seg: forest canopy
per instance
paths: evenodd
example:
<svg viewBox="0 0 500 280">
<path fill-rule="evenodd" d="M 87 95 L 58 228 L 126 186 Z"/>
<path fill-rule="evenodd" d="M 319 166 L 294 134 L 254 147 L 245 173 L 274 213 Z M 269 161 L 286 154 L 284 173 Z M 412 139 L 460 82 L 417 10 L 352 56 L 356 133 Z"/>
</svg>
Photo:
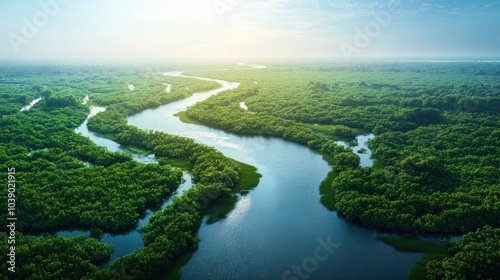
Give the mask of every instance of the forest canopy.
<svg viewBox="0 0 500 280">
<path fill-rule="evenodd" d="M 497 134 L 500 124 L 500 73 L 494 63 L 446 63 L 374 62 L 345 64 L 279 64 L 260 71 L 218 72 L 203 73 L 221 79 L 242 81 L 242 87 L 216 96 L 187 109 L 187 115 L 206 124 L 237 133 L 272 135 L 305 144 L 333 157 L 333 168 L 337 175 L 331 184 L 336 210 L 347 219 L 378 228 L 409 232 L 468 232 L 484 225 L 498 225 L 500 214 L 499 188 L 500 182 L 500 139 Z M 377 136 L 368 144 L 381 167 L 359 168 L 355 156 L 331 142 L 340 139 L 353 139 L 356 133 L 373 133 Z M 239 102 L 244 102 L 248 110 L 239 107 Z"/>
<path fill-rule="evenodd" d="M 126 115 L 187 97 L 198 91 L 210 90 L 218 87 L 218 83 L 162 76 L 159 68 L 142 66 L 127 67 L 97 66 L 18 66 L 0 67 L 1 114 L 0 123 L 0 168 L 5 171 L 15 166 L 16 196 L 16 248 L 18 265 L 16 279 L 115 279 L 121 275 L 137 278 L 148 278 L 169 265 L 179 256 L 196 248 L 198 242 L 197 231 L 201 221 L 200 209 L 222 196 L 229 196 L 240 180 L 240 165 L 213 148 L 197 144 L 193 140 L 158 132 L 146 131 L 127 125 Z M 113 248 L 99 240 L 103 232 L 116 233 L 132 230 L 149 209 L 158 207 L 175 191 L 181 182 L 182 170 L 170 164 L 188 169 L 196 185 L 164 210 L 155 213 L 147 227 L 141 229 L 144 241 L 144 247 L 111 263 L 110 268 L 104 269 L 99 267 L 108 262 Z M 156 154 L 159 163 L 146 164 L 135 161 L 131 156 L 122 152 L 110 152 L 106 148 L 97 146 L 89 139 L 75 132 L 76 128 L 84 122 L 89 112 L 89 106 L 96 103 L 107 106 L 107 110 L 91 120 L 90 128 L 105 134 L 122 144 Z M 82 236 L 72 237 L 50 236 L 50 232 L 61 230 L 83 229 L 93 232 L 91 237 Z M 6 234 L 1 234 L 1 254 L 6 255 L 11 251 Z M 19 111 L 35 99 L 39 101 L 28 110 Z M 172 88 L 168 93 L 163 83 L 168 80 Z M 0 190 L 1 197 L 7 197 L 7 188 Z M 1 200 L 0 207 L 7 209 L 7 200 Z M 2 271 L 7 271 L 7 262 L 0 265 Z M 1 216 L 5 221 L 8 213 L 2 212 Z M 127 86 L 135 83 L 134 91 Z M 249 168 L 252 177 L 256 171 Z M 90 104 L 85 101 L 89 95 Z"/>
<path fill-rule="evenodd" d="M 329 62 L 269 62 L 267 69 L 227 71 L 211 70 L 229 67 L 197 66 L 200 71 L 187 74 L 240 82 L 240 87 L 214 96 L 189 108 L 185 113 L 187 117 L 209 126 L 240 134 L 276 136 L 305 145 L 323 154 L 332 166 L 326 191 L 337 213 L 347 220 L 374 228 L 396 232 L 465 234 L 461 241 L 448 243 L 452 257 L 428 264 L 428 274 L 435 279 L 458 278 L 476 273 L 485 279 L 498 272 L 498 226 L 500 222 L 500 72 L 494 63 L 373 62 L 344 64 Z M 164 71 L 176 70 L 173 66 L 157 65 L 79 65 L 12 65 L 0 67 L 0 169 L 15 167 L 18 198 L 19 259 L 28 260 L 19 275 L 28 275 L 37 269 L 41 278 L 113 279 L 117 274 L 149 279 L 184 253 L 196 249 L 203 208 L 237 188 L 242 175 L 240 165 L 213 148 L 201 145 L 190 139 L 153 131 L 145 131 L 127 124 L 126 116 L 184 98 L 196 92 L 219 88 L 218 83 L 163 75 Z M 111 255 L 112 248 L 94 238 L 82 236 L 71 238 L 35 235 L 35 231 L 43 232 L 73 228 L 110 232 L 133 229 L 147 210 L 161 204 L 180 184 L 182 170 L 175 166 L 181 166 L 190 172 L 196 185 L 163 210 L 153 214 L 149 224 L 141 229 L 144 247 L 111 263 L 109 269 L 98 269 Z M 104 106 L 108 109 L 89 120 L 88 128 L 123 145 L 155 154 L 158 163 L 143 165 L 122 152 L 109 152 L 74 131 L 87 117 L 91 105 Z M 378 164 L 370 167 L 359 167 L 360 158 L 349 149 L 336 144 L 337 140 L 352 141 L 358 134 L 376 134 L 368 144 Z M 5 235 L 0 235 L 2 255 L 9 253 Z M 35 99 L 40 100 L 30 110 L 19 111 Z M 60 248 L 69 248 L 79 253 L 69 257 Z M 166 92 L 165 83 L 171 84 L 171 92 Z M 190 65 L 177 65 L 182 68 L 195 69 Z M 6 209 L 6 201 L 0 201 L 0 207 Z M 7 196 L 7 190 L 2 188 L 0 195 Z M 90 103 L 82 102 L 88 95 Z M 6 270 L 5 262 L 0 268 Z"/>
</svg>

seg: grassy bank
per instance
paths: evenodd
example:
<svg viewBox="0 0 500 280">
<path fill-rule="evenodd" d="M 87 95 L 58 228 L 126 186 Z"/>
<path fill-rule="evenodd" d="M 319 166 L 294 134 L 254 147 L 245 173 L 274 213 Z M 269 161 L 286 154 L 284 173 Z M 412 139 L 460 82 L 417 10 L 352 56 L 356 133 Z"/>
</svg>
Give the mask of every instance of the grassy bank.
<svg viewBox="0 0 500 280">
<path fill-rule="evenodd" d="M 203 125 L 201 122 L 193 118 L 189 117 L 186 113 L 186 111 L 182 111 L 175 114 L 173 115 L 176 116 L 184 123 L 196 124 Z"/>
<path fill-rule="evenodd" d="M 257 168 L 253 166 L 237 161 L 235 161 L 241 170 L 240 175 L 240 180 L 238 184 L 233 189 L 233 193 L 229 196 L 220 198 L 215 202 L 209 205 L 203 211 L 203 215 L 208 216 L 206 223 L 208 224 L 212 224 L 218 221 L 225 219 L 229 213 L 233 210 L 237 203 L 239 199 L 238 194 L 243 195 L 247 194 L 252 189 L 257 186 L 259 182 L 262 175 L 257 172 Z"/>
<path fill-rule="evenodd" d="M 253 188 L 257 186 L 259 182 L 262 175 L 257 172 L 257 168 L 253 166 L 243 163 L 244 162 L 235 161 L 241 170 L 239 183 L 237 185 L 233 190 L 234 193 L 239 193 L 243 194 L 247 193 Z"/>
</svg>

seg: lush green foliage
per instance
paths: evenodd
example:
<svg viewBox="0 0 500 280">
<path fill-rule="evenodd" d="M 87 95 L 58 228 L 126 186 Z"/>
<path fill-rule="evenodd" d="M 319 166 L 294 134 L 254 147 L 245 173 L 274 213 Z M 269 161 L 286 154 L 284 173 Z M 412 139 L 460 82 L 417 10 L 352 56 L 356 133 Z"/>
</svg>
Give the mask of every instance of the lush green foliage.
<svg viewBox="0 0 500 280">
<path fill-rule="evenodd" d="M 31 260 L 23 262 L 24 272 L 14 275 L 19 278 L 48 279 L 115 279 L 123 276 L 139 278 L 147 278 L 169 265 L 179 256 L 188 250 L 196 248 L 198 240 L 196 233 L 201 221 L 200 210 L 220 196 L 228 195 L 238 184 L 240 174 L 239 163 L 225 157 L 214 149 L 196 143 L 192 140 L 156 132 L 146 132 L 126 125 L 126 115 L 188 96 L 194 92 L 216 88 L 219 84 L 202 81 L 161 76 L 159 69 L 136 66 L 135 68 L 104 66 L 60 66 L 54 67 L 31 66 L 27 67 L 0 67 L 2 78 L 0 88 L 5 98 L 1 100 L 3 118 L 0 118 L 0 168 L 16 167 L 17 231 L 26 234 L 34 230 L 49 231 L 63 227 L 89 229 L 98 236 L 102 231 L 131 230 L 148 208 L 159 205 L 179 185 L 182 172 L 169 166 L 170 163 L 188 164 L 196 186 L 164 210 L 156 213 L 148 226 L 142 229 L 145 247 L 113 263 L 112 270 L 98 270 L 96 264 L 106 261 L 111 252 L 108 246 L 85 237 L 69 238 L 38 238 L 33 236 L 17 234 L 19 258 Z M 93 102 L 97 101 L 109 105 L 108 110 L 93 119 L 90 126 L 96 130 L 106 133 L 121 143 L 155 153 L 160 163 L 146 165 L 133 161 L 128 154 L 108 152 L 105 148 L 95 146 L 90 140 L 75 133 L 73 129 L 83 122 L 88 113 L 88 105 L 80 104 L 87 92 Z M 42 101 L 28 111 L 15 113 L 33 98 L 42 96 Z M 172 83 L 172 92 L 166 93 L 163 82 Z M 249 177 L 255 177 L 255 171 L 245 167 Z M 135 86 L 134 92 L 126 87 L 132 82 Z M 6 235 L 1 235 L 1 243 L 6 244 Z M 5 201 L 0 201 L 0 207 L 7 209 Z M 2 189 L 1 194 L 5 198 L 7 189 Z"/>
<path fill-rule="evenodd" d="M 347 216 L 360 219 L 365 223 L 380 227 L 402 229 L 406 231 L 447 232 L 459 231 L 465 232 L 487 224 L 497 224 L 500 213 L 499 191 L 500 177 L 499 145 L 500 138 L 496 136 L 500 122 L 491 124 L 485 123 L 480 126 L 464 120 L 460 123 L 422 127 L 406 133 L 396 132 L 383 133 L 373 140 L 371 144 L 375 155 L 386 164 L 385 170 L 365 169 L 350 170 L 340 174 L 333 183 L 339 199 L 338 208 Z M 367 205 L 377 205 L 369 210 L 360 210 Z M 477 114 L 475 121 L 480 120 L 482 114 Z"/>
<path fill-rule="evenodd" d="M 140 164 L 131 160 L 130 156 L 119 153 L 108 153 L 105 148 L 97 147 L 87 139 L 76 134 L 72 129 L 85 119 L 86 110 L 83 106 L 54 108 L 43 102 L 27 112 L 0 118 L 0 156 L 2 160 L 1 168 L 5 170 L 9 167 L 14 167 L 19 171 L 16 175 L 19 206 L 17 213 L 19 219 L 18 230 L 25 231 L 66 227 L 94 227 L 109 230 L 120 230 L 132 228 L 147 207 L 158 204 L 179 185 L 182 172 L 164 166 Z M 2 189 L 1 193 L 6 196 L 7 189 Z"/>
<path fill-rule="evenodd" d="M 16 271 L 12 274 L 18 279 L 81 279 L 91 274 L 96 273 L 98 266 L 105 263 L 112 251 L 109 245 L 94 240 L 83 236 L 79 236 L 72 238 L 50 236 L 39 238 L 31 236 L 25 236 L 21 234 L 16 234 Z M 10 250 L 9 246 L 6 241 L 1 243 L 1 252 L 3 256 L 9 254 Z M 7 271 L 7 262 L 3 262 L 0 266 L 4 275 Z M 4 241 L 6 237 L 5 233 L 0 233 L 1 237 L 0 240 Z"/>
<path fill-rule="evenodd" d="M 493 83 L 499 71 L 493 66 L 472 64 L 453 65 L 408 63 L 384 63 L 341 65 L 333 63 L 324 66 L 309 63 L 276 65 L 257 71 L 209 72 L 192 73 L 194 75 L 207 75 L 218 78 L 243 82 L 240 88 L 227 94 L 214 97 L 210 100 L 192 108 L 187 113 L 192 116 L 199 116 L 201 121 L 212 122 L 226 129 L 242 133 L 248 132 L 252 133 L 265 134 L 283 119 L 297 122 L 347 126 L 351 128 L 358 128 L 378 134 L 384 131 L 405 131 L 433 123 L 441 123 L 446 121 L 439 111 L 473 110 L 475 112 L 489 112 L 497 110 L 500 100 L 496 95 L 499 84 Z M 210 114 L 206 109 L 224 105 L 225 110 L 220 112 L 229 113 L 233 117 L 238 115 L 235 111 L 245 112 L 237 104 L 244 101 L 252 116 L 240 116 L 239 120 L 246 120 L 237 127 L 228 115 L 217 114 L 213 110 Z M 266 116 L 272 116 L 272 122 L 266 126 L 261 124 L 255 129 L 254 124 Z"/>
<path fill-rule="evenodd" d="M 238 184 L 253 185 L 257 176 L 254 170 L 226 158 L 214 149 L 197 144 L 192 140 L 128 126 L 125 116 L 186 97 L 194 92 L 219 87 L 215 83 L 190 79 L 161 76 L 164 66 L 122 66 L 5 66 L 0 68 L 0 140 L 0 168 L 15 167 L 18 186 L 18 228 L 26 234 L 19 237 L 20 247 L 29 264 L 25 273 L 36 270 L 51 278 L 71 277 L 93 279 L 109 279 L 121 274 L 139 278 L 148 278 L 173 263 L 177 257 L 197 246 L 197 232 L 204 211 L 210 203 L 238 189 Z M 486 225 L 498 225 L 500 213 L 500 117 L 499 71 L 493 64 L 467 63 L 440 64 L 410 63 L 372 63 L 343 65 L 330 63 L 274 64 L 263 70 L 208 71 L 191 74 L 241 82 L 239 88 L 213 97 L 190 108 L 184 116 L 208 125 L 243 134 L 271 135 L 298 142 L 324 153 L 332 164 L 332 171 L 322 186 L 322 201 L 326 201 L 348 220 L 383 229 L 411 232 L 467 232 Z M 112 263 L 111 270 L 98 270 L 96 265 L 110 255 L 109 247 L 88 238 L 37 238 L 26 235 L 29 230 L 80 227 L 96 231 L 105 230 L 131 229 L 145 210 L 166 198 L 179 185 L 181 171 L 170 167 L 171 163 L 188 166 L 197 185 L 164 210 L 155 214 L 142 230 L 145 247 Z M 498 273 L 498 230 L 487 228 L 468 234 L 451 248 L 452 257 L 429 265 L 429 275 L 435 278 L 467 278 L 471 275 L 479 275 L 485 279 Z M 108 110 L 91 119 L 89 126 L 92 130 L 108 135 L 120 143 L 155 153 L 160 164 L 140 165 L 125 154 L 108 152 L 72 131 L 86 118 L 88 107 L 80 102 L 88 93 L 92 102 L 107 106 Z M 370 142 L 370 148 L 384 166 L 360 168 L 358 156 L 335 144 L 335 140 L 351 140 L 360 132 L 373 132 L 377 137 Z M 49 250 L 49 246 L 72 248 L 79 253 L 70 258 L 57 249 Z M 43 100 L 27 112 L 17 112 L 37 96 Z M 38 255 L 60 265 L 59 269 L 37 259 Z M 166 93 L 164 83 L 172 84 L 172 92 Z M 247 177 L 241 175 L 243 171 L 253 174 Z M 0 201 L 0 207 L 6 209 L 5 201 Z M 239 106 L 244 101 L 248 111 Z M 3 234 L 0 241 L 6 244 Z"/>
<path fill-rule="evenodd" d="M 334 193 L 326 196 L 334 197 L 336 209 L 349 220 L 380 228 L 413 232 L 465 232 L 487 224 L 497 224 L 500 213 L 499 191 L 500 177 L 499 113 L 500 97 L 499 71 L 494 65 L 473 63 L 444 64 L 438 63 L 376 63 L 343 65 L 335 64 L 325 65 L 305 63 L 298 65 L 275 65 L 260 71 L 210 72 L 210 77 L 244 82 L 240 88 L 211 98 L 188 109 L 187 115 L 204 123 L 239 133 L 274 135 L 304 144 L 333 156 L 333 169 L 337 175 L 332 182 Z M 331 143 L 333 139 L 352 138 L 356 129 L 378 134 L 370 144 L 375 156 L 384 164 L 384 168 L 358 168 L 358 157 Z M 248 111 L 239 107 L 239 102 L 245 102 Z"/>
<path fill-rule="evenodd" d="M 468 232 L 484 225 L 498 225 L 500 214 L 500 132 L 500 79 L 500 72 L 495 64 L 467 63 L 370 63 L 345 65 L 300 63 L 301 64 L 273 65 L 265 70 L 254 71 L 210 72 L 210 77 L 242 82 L 241 88 L 211 98 L 188 109 L 187 116 L 207 124 L 237 133 L 272 135 L 302 143 L 327 154 L 334 168 L 321 186 L 322 202 L 330 209 L 335 209 L 348 220 L 383 229 L 411 232 Z M 498 254 L 497 241 L 494 245 L 481 244 L 484 253 L 468 253 L 465 243 L 459 243 L 463 252 L 452 259 L 432 264 L 430 275 L 437 279 L 476 279 L 474 272 L 481 270 L 479 275 L 485 279 L 494 279 Z M 350 140 L 360 131 L 371 132 L 378 135 L 368 144 L 382 166 L 360 168 L 356 164 L 359 159 L 331 143 L 332 139 Z M 421 276 L 425 274 L 423 264 L 434 257 L 421 260 L 412 271 Z M 244 102 L 249 111 L 240 108 L 239 102 Z M 333 192 L 328 191 L 327 183 L 331 183 Z M 467 261 L 475 265 L 465 266 Z"/>
<path fill-rule="evenodd" d="M 133 78 L 138 82 L 134 84 L 135 89 L 132 91 L 125 86 L 121 89 L 110 87 L 90 89 L 93 94 L 90 98 L 95 97 L 94 102 L 102 106 L 107 106 L 110 111 L 124 115 L 128 115 L 138 112 L 147 108 L 153 108 L 173 101 L 182 99 L 192 95 L 195 92 L 205 91 L 217 88 L 221 86 L 217 83 L 177 77 L 165 77 L 156 73 L 145 72 Z M 171 93 L 166 92 L 163 81 L 167 81 L 173 85 Z"/>
<path fill-rule="evenodd" d="M 482 228 L 464 235 L 460 241 L 448 241 L 449 251 L 452 256 L 441 261 L 433 261 L 428 264 L 428 279 L 497 279 L 500 274 L 500 229 L 486 226 Z"/>
<path fill-rule="evenodd" d="M 156 155 L 162 158 L 178 159 L 189 158 L 190 172 L 196 185 L 188 191 L 180 198 L 174 198 L 174 203 L 161 212 L 155 213 L 151 219 L 149 224 L 141 229 L 145 246 L 139 250 L 123 257 L 112 263 L 112 268 L 118 271 L 123 271 L 128 275 L 141 278 L 151 277 L 173 263 L 175 259 L 188 250 L 196 248 L 198 240 L 196 232 L 200 224 L 201 218 L 200 210 L 204 209 L 208 204 L 222 196 L 227 196 L 238 185 L 240 178 L 240 170 L 238 163 L 225 157 L 219 152 L 213 148 L 197 144 L 193 140 L 154 131 L 143 131 L 133 126 L 124 125 L 124 118 L 113 123 L 106 122 L 103 117 L 105 113 L 101 113 L 90 120 L 89 127 L 100 132 L 110 133 L 119 143 L 154 151 Z M 255 170 L 246 170 L 246 177 L 254 177 Z M 114 114 L 116 109 L 111 108 L 106 113 Z M 252 184 L 257 184 L 258 180 L 253 180 Z"/>
</svg>

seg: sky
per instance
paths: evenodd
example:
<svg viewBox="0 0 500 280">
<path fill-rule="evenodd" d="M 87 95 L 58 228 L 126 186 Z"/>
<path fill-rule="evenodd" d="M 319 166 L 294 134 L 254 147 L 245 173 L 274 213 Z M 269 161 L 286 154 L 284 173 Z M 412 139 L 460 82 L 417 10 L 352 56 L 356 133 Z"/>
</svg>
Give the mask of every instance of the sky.
<svg viewBox="0 0 500 280">
<path fill-rule="evenodd" d="M 350 59 L 360 57 L 500 57 L 500 1 L 460 1 L 438 0 L 433 1 L 351 0 L 114 0 L 21 0 L 17 1 L 2 1 L 0 12 L 0 59 L 139 59 L 218 57 L 287 58 L 336 57 Z"/>
</svg>

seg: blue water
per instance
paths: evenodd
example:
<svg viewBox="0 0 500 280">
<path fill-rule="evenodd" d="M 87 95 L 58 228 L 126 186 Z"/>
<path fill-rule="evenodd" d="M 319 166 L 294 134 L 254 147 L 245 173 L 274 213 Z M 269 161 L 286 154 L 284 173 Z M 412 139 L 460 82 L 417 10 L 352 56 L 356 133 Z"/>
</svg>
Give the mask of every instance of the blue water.
<svg viewBox="0 0 500 280">
<path fill-rule="evenodd" d="M 192 138 L 199 142 L 216 148 L 229 157 L 256 166 L 262 177 L 258 186 L 248 194 L 240 198 L 234 210 L 224 219 L 213 224 L 203 224 L 199 231 L 201 241 L 191 260 L 181 269 L 182 279 L 406 279 L 409 267 L 421 257 L 420 253 L 400 252 L 378 240 L 379 233 L 348 222 L 337 216 L 337 212 L 330 212 L 320 202 L 319 185 L 331 169 L 321 156 L 306 147 L 280 139 L 255 136 L 241 136 L 199 125 L 181 123 L 173 114 L 211 95 L 236 86 L 235 83 L 220 81 L 222 89 L 196 95 L 192 98 L 168 104 L 155 109 L 149 109 L 128 118 L 128 123 L 143 129 L 151 129 Z M 327 241 L 331 243 L 328 250 L 320 246 Z"/>
</svg>

